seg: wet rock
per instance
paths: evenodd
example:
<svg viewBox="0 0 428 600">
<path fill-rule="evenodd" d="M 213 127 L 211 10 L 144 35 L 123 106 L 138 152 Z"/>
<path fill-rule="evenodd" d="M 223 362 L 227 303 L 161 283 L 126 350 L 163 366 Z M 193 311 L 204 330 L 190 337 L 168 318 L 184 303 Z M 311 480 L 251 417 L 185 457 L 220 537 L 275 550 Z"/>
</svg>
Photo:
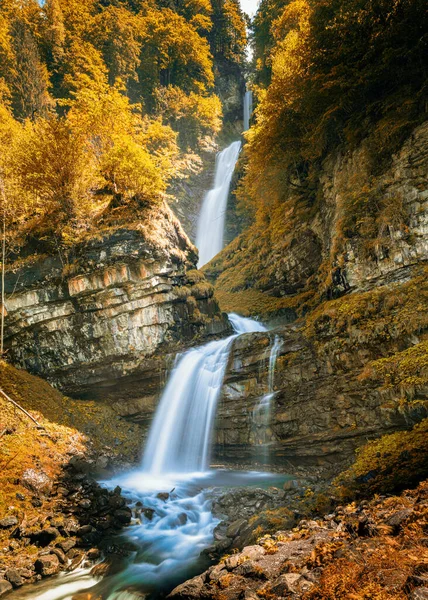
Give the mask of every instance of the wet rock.
<svg viewBox="0 0 428 600">
<path fill-rule="evenodd" d="M 169 498 L 170 494 L 166 492 L 159 492 L 156 497 L 159 499 L 164 501 L 165 503 Z"/>
<path fill-rule="evenodd" d="M 36 572 L 44 577 L 58 573 L 60 569 L 59 558 L 54 554 L 51 554 L 38 557 L 34 564 Z"/>
<path fill-rule="evenodd" d="M 24 584 L 24 580 L 20 573 L 17 569 L 13 568 L 11 568 L 6 571 L 4 575 L 5 579 L 11 583 L 13 587 L 17 588 L 22 586 Z"/>
<path fill-rule="evenodd" d="M 167 597 L 172 599 L 179 600 L 197 600 L 209 597 L 204 587 L 204 581 L 203 577 L 199 575 L 191 579 L 176 587 Z"/>
<path fill-rule="evenodd" d="M 65 553 L 66 553 L 76 546 L 76 540 L 69 538 L 58 543 L 57 546 Z"/>
<path fill-rule="evenodd" d="M 152 520 L 153 517 L 155 513 L 155 510 L 150 508 L 144 508 L 142 509 L 142 513 L 148 520 Z"/>
<path fill-rule="evenodd" d="M 87 553 L 86 555 L 89 560 L 93 561 L 98 559 L 101 555 L 101 553 L 99 549 L 97 548 L 91 548 Z"/>
<path fill-rule="evenodd" d="M 227 537 L 234 538 L 238 535 L 243 528 L 247 525 L 247 521 L 244 519 L 238 519 L 229 525 L 229 526 L 226 533 L 227 533 Z"/>
<path fill-rule="evenodd" d="M 12 590 L 12 584 L 8 581 L 4 579 L 0 579 L 0 597 L 3 596 Z"/>
<path fill-rule="evenodd" d="M 18 521 L 17 517 L 13 516 L 9 516 L 11 517 L 6 517 L 1 519 L 0 522 L 0 528 L 4 529 L 11 528 L 17 526 L 18 522 Z"/>
<path fill-rule="evenodd" d="M 109 463 L 109 458 L 103 454 L 96 459 L 95 466 L 96 470 L 102 470 L 106 469 Z"/>
<path fill-rule="evenodd" d="M 64 564 L 66 561 L 65 553 L 58 547 L 54 547 L 56 548 L 52 548 L 50 552 L 58 557 L 59 560 L 61 564 Z"/>
<path fill-rule="evenodd" d="M 294 480 L 292 479 L 284 482 L 283 486 L 283 490 L 286 491 L 296 491 L 302 488 L 298 480 Z"/>
<path fill-rule="evenodd" d="M 71 570 L 73 570 L 79 566 L 82 562 L 85 556 L 84 552 L 73 549 L 74 550 L 74 554 L 72 559 L 70 559 L 71 561 L 69 568 Z"/>
<path fill-rule="evenodd" d="M 121 524 L 128 524 L 131 522 L 132 516 L 132 511 L 128 508 L 122 508 L 124 509 L 119 509 L 114 511 L 114 516 L 117 521 Z"/>
<path fill-rule="evenodd" d="M 110 507 L 117 509 L 121 508 L 126 505 L 126 501 L 124 498 L 119 495 L 114 495 L 109 498 L 108 503 Z"/>
<path fill-rule="evenodd" d="M 79 527 L 76 533 L 80 537 L 82 537 L 92 532 L 93 531 L 93 527 L 90 525 L 84 525 L 80 527 Z"/>
</svg>

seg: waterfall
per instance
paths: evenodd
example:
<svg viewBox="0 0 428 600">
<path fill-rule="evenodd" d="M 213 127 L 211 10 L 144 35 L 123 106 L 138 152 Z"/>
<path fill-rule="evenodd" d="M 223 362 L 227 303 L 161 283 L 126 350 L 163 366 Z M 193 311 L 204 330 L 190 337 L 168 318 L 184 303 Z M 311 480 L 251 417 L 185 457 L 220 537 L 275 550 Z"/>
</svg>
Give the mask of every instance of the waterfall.
<svg viewBox="0 0 428 600">
<path fill-rule="evenodd" d="M 236 334 L 224 339 L 211 342 L 203 346 L 191 349 L 183 355 L 174 369 L 163 393 L 150 432 L 143 459 L 143 471 L 152 475 L 199 472 L 206 471 L 208 464 L 211 435 L 217 402 L 221 389 L 232 342 L 237 336 L 243 333 L 266 330 L 263 325 L 253 320 L 230 314 L 229 318 Z"/>
<path fill-rule="evenodd" d="M 248 89 L 245 93 L 244 98 L 244 131 L 247 131 L 250 127 L 250 121 L 252 113 L 252 91 Z"/>
<path fill-rule="evenodd" d="M 170 376 L 156 412 L 145 451 L 142 468 L 127 472 L 103 483 L 112 490 L 119 484 L 133 512 L 134 522 L 126 531 L 126 537 L 137 550 L 126 559 L 126 563 L 118 573 L 96 582 L 87 571 L 59 577 L 50 584 L 42 582 L 26 594 L 14 596 L 15 600 L 40 600 L 72 600 L 77 591 L 108 600 L 134 600 L 148 593 L 150 597 L 169 592 L 175 585 L 201 571 L 201 552 L 212 543 L 214 529 L 219 522 L 211 511 L 211 499 L 205 488 L 222 484 L 221 475 L 208 470 L 211 438 L 216 408 L 233 340 L 243 333 L 267 331 L 263 324 L 231 313 L 229 317 L 235 333 L 224 340 L 217 340 L 200 347 L 191 349 L 179 357 Z M 262 473 L 238 474 L 232 479 L 225 479 L 224 484 L 246 485 L 249 480 L 254 486 L 271 480 Z"/>
<path fill-rule="evenodd" d="M 267 444 L 269 440 L 268 429 L 271 418 L 271 405 L 274 394 L 274 377 L 277 358 L 283 342 L 279 336 L 275 336 L 274 342 L 270 351 L 268 373 L 268 390 L 255 407 L 253 411 L 253 423 L 260 432 L 257 436 L 259 444 Z"/>
<path fill-rule="evenodd" d="M 237 161 L 241 146 L 241 141 L 235 141 L 217 155 L 214 180 L 214 186 L 205 196 L 199 218 L 197 228 L 196 245 L 199 251 L 199 257 L 198 268 L 203 266 L 222 250 L 223 246 L 223 240 L 225 216 L 230 185 L 234 169 Z"/>
</svg>

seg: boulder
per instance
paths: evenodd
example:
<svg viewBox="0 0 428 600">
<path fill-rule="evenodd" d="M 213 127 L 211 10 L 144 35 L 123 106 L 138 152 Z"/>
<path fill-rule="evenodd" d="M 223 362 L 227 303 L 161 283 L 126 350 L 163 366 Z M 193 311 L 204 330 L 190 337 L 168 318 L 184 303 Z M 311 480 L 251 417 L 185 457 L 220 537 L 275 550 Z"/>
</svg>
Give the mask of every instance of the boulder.
<svg viewBox="0 0 428 600">
<path fill-rule="evenodd" d="M 12 586 L 10 582 L 4 579 L 0 579 L 0 597 L 3 596 L 12 590 Z"/>
<path fill-rule="evenodd" d="M 13 568 L 11 568 L 6 571 L 4 575 L 5 579 L 11 583 L 14 588 L 20 587 L 24 584 L 24 580 L 20 573 L 17 569 Z"/>
<path fill-rule="evenodd" d="M 52 482 L 48 475 L 41 470 L 37 470 L 30 468 L 25 471 L 22 475 L 20 481 L 22 485 L 33 492 L 37 492 L 50 493 L 52 486 Z"/>
<path fill-rule="evenodd" d="M 167 597 L 172 599 L 179 600 L 198 600 L 203 598 L 207 598 L 207 594 L 204 588 L 204 581 L 203 577 L 199 575 L 191 579 L 176 587 Z"/>
<path fill-rule="evenodd" d="M 5 529 L 15 527 L 18 523 L 18 518 L 14 516 L 10 516 L 0 519 L 0 528 Z"/>
<path fill-rule="evenodd" d="M 273 583 L 272 588 L 272 593 L 278 596 L 285 596 L 290 593 L 297 593 L 299 590 L 298 583 L 302 578 L 300 574 L 296 573 L 289 573 L 282 575 Z"/>
<path fill-rule="evenodd" d="M 58 557 L 54 554 L 50 554 L 48 555 L 42 555 L 38 557 L 34 564 L 36 572 L 44 577 L 58 573 L 60 569 L 60 565 Z"/>
</svg>

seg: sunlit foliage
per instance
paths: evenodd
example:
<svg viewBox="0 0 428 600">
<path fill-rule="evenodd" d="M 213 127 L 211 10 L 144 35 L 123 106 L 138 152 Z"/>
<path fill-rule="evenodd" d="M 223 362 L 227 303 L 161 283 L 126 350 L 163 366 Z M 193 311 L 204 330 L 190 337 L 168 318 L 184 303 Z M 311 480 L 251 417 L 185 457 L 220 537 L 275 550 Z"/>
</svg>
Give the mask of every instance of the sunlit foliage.
<svg viewBox="0 0 428 600">
<path fill-rule="evenodd" d="M 1 201 L 7 221 L 7 239 L 18 238 L 17 233 L 74 240 L 72 231 L 89 231 L 101 214 L 128 206 L 139 207 L 162 202 L 170 180 L 175 175 L 185 176 L 186 157 L 210 145 L 221 126 L 221 104 L 215 93 L 211 39 L 216 25 L 214 16 L 227 15 L 222 31 L 223 49 L 231 61 L 240 61 L 245 43 L 245 22 L 234 0 L 217 3 L 214 12 L 211 0 L 129 0 L 118 3 L 107 0 L 46 0 L 42 3 L 32 0 L 4 0 L 0 6 L 0 165 Z"/>
</svg>

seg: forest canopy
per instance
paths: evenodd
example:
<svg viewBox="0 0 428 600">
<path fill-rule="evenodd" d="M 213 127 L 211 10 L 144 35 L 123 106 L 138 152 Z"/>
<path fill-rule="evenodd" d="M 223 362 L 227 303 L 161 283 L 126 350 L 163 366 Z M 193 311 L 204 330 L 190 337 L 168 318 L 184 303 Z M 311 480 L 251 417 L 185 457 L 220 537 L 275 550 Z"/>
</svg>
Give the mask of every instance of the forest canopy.
<svg viewBox="0 0 428 600">
<path fill-rule="evenodd" d="M 215 90 L 214 57 L 220 42 L 227 61 L 243 67 L 245 41 L 245 21 L 237 0 L 81 0 L 47 0 L 40 4 L 35 0 L 3 0 L 0 7 L 0 159 L 1 199 L 11 238 L 18 232 L 39 236 L 54 235 L 65 241 L 77 231 L 89 231 L 100 216 L 122 207 L 141 207 L 162 201 L 172 178 L 185 176 L 189 158 L 201 151 L 220 130 L 222 107 Z"/>
</svg>

